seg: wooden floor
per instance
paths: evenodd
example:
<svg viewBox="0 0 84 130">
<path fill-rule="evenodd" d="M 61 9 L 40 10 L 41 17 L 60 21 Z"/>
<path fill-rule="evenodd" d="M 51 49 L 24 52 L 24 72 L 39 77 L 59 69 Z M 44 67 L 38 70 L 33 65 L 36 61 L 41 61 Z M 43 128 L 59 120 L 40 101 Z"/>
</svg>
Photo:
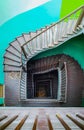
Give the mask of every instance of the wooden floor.
<svg viewBox="0 0 84 130">
<path fill-rule="evenodd" d="M 84 130 L 84 108 L 75 108 L 71 107 L 67 108 L 53 107 L 0 107 L 0 130 L 21 130 L 19 129 L 24 130 Z"/>
</svg>

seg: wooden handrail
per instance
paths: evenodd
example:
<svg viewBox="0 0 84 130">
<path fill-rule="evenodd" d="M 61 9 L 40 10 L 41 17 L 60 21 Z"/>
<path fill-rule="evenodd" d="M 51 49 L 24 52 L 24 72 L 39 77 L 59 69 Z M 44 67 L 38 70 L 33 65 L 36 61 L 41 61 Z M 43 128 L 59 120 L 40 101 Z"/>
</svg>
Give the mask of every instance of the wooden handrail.
<svg viewBox="0 0 84 130">
<path fill-rule="evenodd" d="M 74 30 L 76 30 L 77 26 L 80 25 L 80 24 L 82 20 L 83 15 L 84 17 L 84 8 L 83 6 L 81 13 L 75 26 Z"/>
<path fill-rule="evenodd" d="M 63 21 L 67 18 L 79 11 L 79 10 L 84 9 L 84 5 L 82 5 L 82 6 L 78 8 L 63 18 L 56 23 L 59 23 Z"/>
<path fill-rule="evenodd" d="M 27 59 L 26 53 L 22 45 L 21 47 L 21 48 L 24 53 L 24 55 Z"/>
</svg>

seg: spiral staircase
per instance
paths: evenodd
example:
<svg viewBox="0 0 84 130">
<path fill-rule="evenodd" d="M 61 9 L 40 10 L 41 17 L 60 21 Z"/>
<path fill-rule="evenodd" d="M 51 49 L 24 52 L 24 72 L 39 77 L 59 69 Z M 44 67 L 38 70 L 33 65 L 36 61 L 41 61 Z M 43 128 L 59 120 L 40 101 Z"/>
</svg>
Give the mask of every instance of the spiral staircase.
<svg viewBox="0 0 84 130">
<path fill-rule="evenodd" d="M 6 52 L 4 55 L 4 71 L 5 73 L 9 73 L 14 79 L 15 75 L 17 77 L 19 74 L 19 79 L 20 79 L 19 83 L 20 89 L 20 100 L 26 99 L 26 84 L 27 80 L 26 65 L 29 60 L 38 54 L 44 51 L 55 48 L 62 45 L 64 43 L 70 39 L 79 35 L 83 33 L 84 33 L 84 6 L 81 6 L 81 7 L 77 9 L 67 16 L 59 21 L 55 23 L 53 23 L 40 29 L 35 32 L 24 33 L 20 36 L 16 38 L 13 42 L 10 43 L 8 49 L 7 47 Z M 65 80 L 65 85 L 64 85 L 65 87 L 67 82 Z M 65 72 L 61 73 L 64 74 Z M 66 77 L 65 78 L 66 80 Z M 65 102 L 65 99 L 64 100 Z"/>
</svg>

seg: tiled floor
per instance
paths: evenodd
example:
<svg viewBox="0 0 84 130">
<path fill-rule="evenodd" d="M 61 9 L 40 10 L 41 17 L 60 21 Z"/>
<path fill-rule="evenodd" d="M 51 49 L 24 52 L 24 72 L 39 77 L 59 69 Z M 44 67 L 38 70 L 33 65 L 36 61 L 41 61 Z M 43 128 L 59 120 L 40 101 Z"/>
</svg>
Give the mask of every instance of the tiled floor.
<svg viewBox="0 0 84 130">
<path fill-rule="evenodd" d="M 81 108 L 75 107 L 77 108 L 71 107 L 67 108 L 53 107 L 0 107 L 0 117 L 1 121 L 0 122 L 0 130 L 19 130 L 19 128 L 22 130 L 82 130 L 80 129 L 84 130 L 84 108 L 80 107 Z M 5 117 L 3 118 L 5 119 L 1 119 L 2 117 Z M 13 118 L 15 119 L 12 120 L 12 118 Z M 12 121 L 10 121 L 11 118 Z M 6 124 L 10 123 L 9 124 L 9 125 Z M 3 116 L 8 116 L 6 117 Z M 19 126 L 17 125 L 19 124 Z M 17 117 L 14 117 L 15 116 Z M 18 129 L 17 127 L 18 126 Z"/>
</svg>

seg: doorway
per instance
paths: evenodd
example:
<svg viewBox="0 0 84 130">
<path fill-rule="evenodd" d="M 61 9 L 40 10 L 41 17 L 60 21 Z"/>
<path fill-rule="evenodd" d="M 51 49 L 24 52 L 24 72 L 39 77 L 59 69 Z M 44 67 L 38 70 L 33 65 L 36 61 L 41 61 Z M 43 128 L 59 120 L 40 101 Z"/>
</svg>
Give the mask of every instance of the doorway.
<svg viewBox="0 0 84 130">
<path fill-rule="evenodd" d="M 41 81 L 37 81 L 35 82 L 35 86 L 34 90 L 35 88 L 34 93 L 34 97 L 41 98 L 47 98 L 52 97 L 52 90 L 51 86 L 52 88 L 51 83 L 53 81 L 49 80 L 39 80 Z"/>
<path fill-rule="evenodd" d="M 48 98 L 46 99 L 51 98 L 53 99 L 54 97 L 56 99 L 57 98 L 58 84 L 58 71 L 56 70 L 51 70 L 47 72 L 43 72 L 38 74 L 38 73 L 33 75 L 33 97 L 36 98 Z"/>
</svg>

